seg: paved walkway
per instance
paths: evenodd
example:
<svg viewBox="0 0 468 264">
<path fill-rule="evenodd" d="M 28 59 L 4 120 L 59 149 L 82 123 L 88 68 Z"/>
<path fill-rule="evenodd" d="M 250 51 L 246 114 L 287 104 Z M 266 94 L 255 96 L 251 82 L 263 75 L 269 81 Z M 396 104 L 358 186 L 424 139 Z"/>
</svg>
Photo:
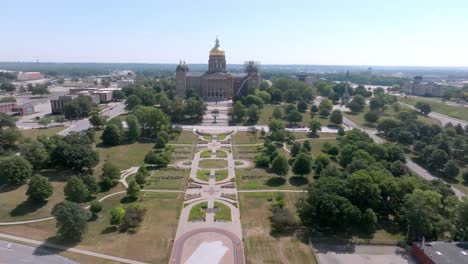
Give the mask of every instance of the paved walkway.
<svg viewBox="0 0 468 264">
<path fill-rule="evenodd" d="M 171 256 L 171 263 L 183 263 L 189 259 L 194 258 L 199 254 L 200 249 L 211 243 L 222 243 L 222 247 L 227 249 L 226 253 L 222 253 L 219 263 L 230 263 L 241 264 L 245 263 L 245 259 L 242 242 L 242 234 L 237 197 L 237 190 L 235 187 L 235 170 L 236 166 L 233 156 L 231 144 L 222 144 L 218 142 L 216 134 L 221 133 L 220 127 L 218 126 L 214 129 L 199 131 L 199 139 L 204 140 L 200 134 L 212 133 L 212 140 L 198 145 L 199 147 L 190 166 L 191 170 L 190 175 L 191 184 L 196 184 L 200 188 L 187 188 L 185 199 L 185 205 L 182 209 Z M 223 160 L 227 161 L 227 167 L 208 169 L 210 172 L 208 182 L 197 178 L 197 172 L 200 170 L 199 165 L 200 161 L 209 159 Z M 204 221 L 189 221 L 189 217 L 191 209 L 201 202 L 207 202 L 206 216 Z M 217 221 L 215 218 L 214 202 L 222 203 L 230 209 L 231 213 L 231 221 Z M 227 170 L 228 174 L 227 178 L 216 182 L 215 170 Z M 224 133 L 229 133 L 224 141 L 231 141 L 232 127 L 224 126 Z M 227 157 L 223 158 L 217 158 L 216 153 L 221 150 L 226 152 Z M 211 152 L 213 156 L 206 158 L 202 158 L 201 153 L 207 150 Z M 214 256 L 210 256 L 214 261 Z"/>
<path fill-rule="evenodd" d="M 67 247 L 47 242 L 30 239 L 22 237 L 16 236 L 0 233 L 0 238 L 30 244 L 38 246 L 67 251 L 81 254 L 96 257 L 110 260 L 123 263 L 134 264 L 143 264 L 143 262 L 127 259 L 105 254 L 98 253 L 86 250 L 84 250 L 72 247 Z"/>
</svg>

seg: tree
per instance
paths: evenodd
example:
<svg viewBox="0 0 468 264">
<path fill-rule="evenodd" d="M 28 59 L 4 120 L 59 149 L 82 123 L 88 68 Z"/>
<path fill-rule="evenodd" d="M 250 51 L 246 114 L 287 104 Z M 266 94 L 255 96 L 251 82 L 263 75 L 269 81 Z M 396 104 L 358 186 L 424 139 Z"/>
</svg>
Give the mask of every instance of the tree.
<svg viewBox="0 0 468 264">
<path fill-rule="evenodd" d="M 274 119 L 281 119 L 283 118 L 283 114 L 280 107 L 274 107 L 273 111 L 272 116 Z"/>
<path fill-rule="evenodd" d="M 5 181 L 13 185 L 18 185 L 23 183 L 27 181 L 32 175 L 32 166 L 28 161 L 21 157 L 14 155 L 0 160 L 1 181 L 3 182 Z"/>
<path fill-rule="evenodd" d="M 16 126 L 16 122 L 15 118 L 14 118 L 10 116 L 5 113 L 0 112 L 0 128 L 4 128 L 8 127 L 11 128 L 15 128 Z"/>
<path fill-rule="evenodd" d="M 128 115 L 126 119 L 127 124 L 128 128 L 127 135 L 127 140 L 131 142 L 132 142 L 140 137 L 141 129 L 139 122 L 138 124 L 138 119 L 133 115 Z"/>
<path fill-rule="evenodd" d="M 146 211 L 146 207 L 141 204 L 136 203 L 138 204 L 131 204 L 126 210 L 123 218 L 123 222 L 121 224 L 121 230 L 125 230 L 129 228 L 134 228 L 138 226 L 143 221 Z"/>
<path fill-rule="evenodd" d="M 334 110 L 330 116 L 330 122 L 331 122 L 337 125 L 341 125 L 343 121 L 343 116 L 341 111 L 339 110 Z"/>
<path fill-rule="evenodd" d="M 309 124 L 309 129 L 310 131 L 308 136 L 311 137 L 318 137 L 320 136 L 316 133 L 319 131 L 321 131 L 321 123 L 319 121 L 315 120 L 311 120 Z"/>
<path fill-rule="evenodd" d="M 91 174 L 90 173 L 86 173 L 80 176 L 80 177 L 83 182 L 86 186 L 89 192 L 89 194 L 94 194 L 98 192 L 99 190 L 99 186 L 97 182 L 95 177 Z"/>
<path fill-rule="evenodd" d="M 436 170 L 440 170 L 444 169 L 449 159 L 449 157 L 447 153 L 443 150 L 439 149 L 436 149 L 431 155 L 428 160 L 428 163 L 431 168 Z"/>
<path fill-rule="evenodd" d="M 122 205 L 118 205 L 118 206 L 111 210 L 110 224 L 115 226 L 119 226 L 122 222 L 123 219 L 125 215 L 126 210 L 124 209 Z"/>
<path fill-rule="evenodd" d="M 331 111 L 333 107 L 333 104 L 331 100 L 327 99 L 323 99 L 320 101 L 319 108 L 318 106 L 319 111 L 323 109 L 328 109 L 326 110 Z"/>
<path fill-rule="evenodd" d="M 48 199 L 52 194 L 53 192 L 53 188 L 51 184 L 49 182 L 48 178 L 38 175 L 37 175 L 33 177 L 29 180 L 28 187 L 26 194 L 30 200 L 41 203 Z"/>
<path fill-rule="evenodd" d="M 255 158 L 255 166 L 261 168 L 268 168 L 270 164 L 270 157 L 263 153 L 258 155 Z"/>
<path fill-rule="evenodd" d="M 301 176 L 309 174 L 311 172 L 312 164 L 312 159 L 310 155 L 304 153 L 300 153 L 296 158 L 293 164 L 292 170 L 296 175 L 300 175 Z"/>
<path fill-rule="evenodd" d="M 112 146 L 118 145 L 120 144 L 122 139 L 122 135 L 121 131 L 119 127 L 113 124 L 108 124 L 110 125 L 107 125 L 102 134 L 101 139 L 103 140 L 103 144 L 105 145 Z"/>
<path fill-rule="evenodd" d="M 290 122 L 293 123 L 297 123 L 301 121 L 302 121 L 303 116 L 302 115 L 299 111 L 295 110 L 293 110 L 286 115 L 285 119 Z"/>
<path fill-rule="evenodd" d="M 231 111 L 231 116 L 235 121 L 239 121 L 243 120 L 246 114 L 245 106 L 239 101 L 237 101 L 234 105 Z"/>
<path fill-rule="evenodd" d="M 96 105 L 89 96 L 78 96 L 69 103 L 65 104 L 64 107 L 64 114 L 67 119 L 77 119 L 85 117 L 87 117 L 96 106 Z"/>
<path fill-rule="evenodd" d="M 126 101 L 126 107 L 128 110 L 132 110 L 133 109 L 137 106 L 142 105 L 142 100 L 136 95 L 133 94 L 129 96 L 128 97 Z"/>
<path fill-rule="evenodd" d="M 31 91 L 32 93 L 32 95 L 40 95 L 41 97 L 45 94 L 50 94 L 50 90 L 49 92 L 47 85 L 39 84 L 34 86 Z"/>
<path fill-rule="evenodd" d="M 139 195 L 140 191 L 140 187 L 139 186 L 136 182 L 137 181 L 131 181 L 128 186 L 127 191 L 127 195 L 133 199 L 137 199 Z"/>
<path fill-rule="evenodd" d="M 459 169 L 455 161 L 453 160 L 449 160 L 446 164 L 444 169 L 444 173 L 446 177 L 452 178 L 456 177 L 459 173 L 460 170 Z"/>
<path fill-rule="evenodd" d="M 433 234 L 440 219 L 440 215 L 437 210 L 441 207 L 441 195 L 433 191 L 416 189 L 413 193 L 405 195 L 403 208 L 403 217 L 408 225 L 408 227 L 414 238 L 419 238 L 423 237 L 429 238 L 433 237 Z"/>
<path fill-rule="evenodd" d="M 365 121 L 372 124 L 373 123 L 377 122 L 379 118 L 379 116 L 377 112 L 375 111 L 369 111 L 365 113 L 364 116 Z"/>
<path fill-rule="evenodd" d="M 361 228 L 366 231 L 369 232 L 373 231 L 377 222 L 377 217 L 373 210 L 371 208 L 367 208 L 364 212 L 361 217 Z"/>
<path fill-rule="evenodd" d="M 52 215 L 56 217 L 58 230 L 57 229 L 57 233 L 64 239 L 77 241 L 81 240 L 82 235 L 86 232 L 87 224 L 88 220 L 90 217 L 90 212 L 83 208 L 79 205 L 75 203 L 67 201 L 65 201 L 55 206 L 52 211 Z"/>
<path fill-rule="evenodd" d="M 271 169 L 275 174 L 282 175 L 286 175 L 289 171 L 289 165 L 287 159 L 282 155 L 278 155 L 272 162 Z"/>
<path fill-rule="evenodd" d="M 156 138 L 160 132 L 165 131 L 170 128 L 170 121 L 168 116 L 160 110 L 155 108 L 151 106 L 138 106 L 133 110 L 133 114 L 137 117 L 142 129 L 142 136 L 144 136 L 152 138 Z"/>
<path fill-rule="evenodd" d="M 95 215 L 101 211 L 103 207 L 102 205 L 103 204 L 98 201 L 93 201 L 90 206 L 90 210 L 93 214 L 94 215 Z"/>
<path fill-rule="evenodd" d="M 406 172 L 406 167 L 404 163 L 399 160 L 398 160 L 396 161 L 395 161 L 391 164 L 390 171 L 394 176 L 401 176 L 405 174 Z"/>
<path fill-rule="evenodd" d="M 16 90 L 16 86 L 11 83 L 6 82 L 1 84 L 0 85 L 0 90 L 2 90 L 9 93 L 14 92 Z"/>
<path fill-rule="evenodd" d="M 60 116 L 56 116 L 54 119 L 55 122 L 62 124 L 68 120 L 62 115 L 58 115 Z"/>
<path fill-rule="evenodd" d="M 64 193 L 67 199 L 70 201 L 78 203 L 84 202 L 88 199 L 89 195 L 89 191 L 83 181 L 79 178 L 75 176 L 71 176 L 68 180 L 64 188 Z"/>
<path fill-rule="evenodd" d="M 120 172 L 116 166 L 109 162 L 107 162 L 103 164 L 101 179 L 102 184 L 105 189 L 109 189 L 117 184 L 119 179 L 120 179 Z"/>
<path fill-rule="evenodd" d="M 49 151 L 50 159 L 51 163 L 56 166 L 74 170 L 81 171 L 86 168 L 90 169 L 96 166 L 99 161 L 99 156 L 97 152 L 93 150 L 91 145 L 92 141 L 88 136 L 87 133 L 82 132 L 80 133 L 71 133 L 63 138 L 59 138 L 57 142 L 53 145 Z"/>
<path fill-rule="evenodd" d="M 347 107 L 354 113 L 358 113 L 362 112 L 365 106 L 365 101 L 364 97 L 360 95 L 356 95 L 348 104 Z"/>
<path fill-rule="evenodd" d="M 157 152 L 149 151 L 145 157 L 144 159 L 145 163 L 150 164 L 156 165 L 160 166 L 165 167 L 169 164 L 170 160 L 170 154 L 167 152 Z"/>
<path fill-rule="evenodd" d="M 308 152 L 310 152 L 312 150 L 312 146 L 309 140 L 305 140 L 303 143 L 302 148 Z"/>
<path fill-rule="evenodd" d="M 301 100 L 301 101 L 298 102 L 297 106 L 297 110 L 302 113 L 305 113 L 307 109 L 307 104 L 306 102 Z"/>
<path fill-rule="evenodd" d="M 458 229 L 459 235 L 460 240 L 464 240 L 464 241 L 468 240 L 468 198 L 464 198 L 462 202 L 459 205 L 456 220 L 456 224 Z"/>
<path fill-rule="evenodd" d="M 20 153 L 23 158 L 30 162 L 34 169 L 37 170 L 43 168 L 46 164 L 48 160 L 49 156 L 49 155 L 46 149 L 43 144 L 37 141 L 32 141 L 30 142 L 26 142 L 20 145 Z"/>
<path fill-rule="evenodd" d="M 418 101 L 415 106 L 421 113 L 422 114 L 426 116 L 431 112 L 431 105 L 429 103 L 422 101 Z"/>
<path fill-rule="evenodd" d="M 144 173 L 138 172 L 135 177 L 135 181 L 140 185 L 144 185 L 146 182 L 146 175 Z"/>
<path fill-rule="evenodd" d="M 89 119 L 89 121 L 94 128 L 99 130 L 100 129 L 106 124 L 106 119 L 100 115 L 98 114 L 100 113 L 94 113 Z"/>
<path fill-rule="evenodd" d="M 269 103 L 271 100 L 271 96 L 268 92 L 259 90 L 256 90 L 256 96 L 257 96 L 262 99 L 263 102 L 265 103 Z"/>
<path fill-rule="evenodd" d="M 377 111 L 383 109 L 386 103 L 385 99 L 381 96 L 377 96 L 372 98 L 371 97 L 369 104 L 369 108 L 370 106 L 371 111 Z"/>
<path fill-rule="evenodd" d="M 245 97 L 243 101 L 246 106 L 250 106 L 254 104 L 258 106 L 259 108 L 263 108 L 264 103 L 263 103 L 262 99 L 254 95 L 247 95 L 249 96 Z"/>
<path fill-rule="evenodd" d="M 271 217 L 270 217 L 272 229 L 273 232 L 280 233 L 288 232 L 293 229 L 297 226 L 297 222 L 294 216 L 286 207 L 274 206 L 271 210 Z"/>
<path fill-rule="evenodd" d="M 294 157 L 299 154 L 299 151 L 300 153 L 302 147 L 300 143 L 298 142 L 294 142 L 290 151 L 290 154 L 293 158 Z"/>
<path fill-rule="evenodd" d="M 260 116 L 260 112 L 258 106 L 256 105 L 252 105 L 248 108 L 247 112 L 247 116 L 248 116 L 250 121 L 254 123 L 255 123 L 259 120 Z"/>
</svg>

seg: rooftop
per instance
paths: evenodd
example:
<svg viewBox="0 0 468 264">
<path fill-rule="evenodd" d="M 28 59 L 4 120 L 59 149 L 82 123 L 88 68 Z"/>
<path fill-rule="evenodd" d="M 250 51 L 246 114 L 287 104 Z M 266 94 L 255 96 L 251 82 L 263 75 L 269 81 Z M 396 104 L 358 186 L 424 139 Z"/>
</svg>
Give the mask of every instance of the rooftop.
<svg viewBox="0 0 468 264">
<path fill-rule="evenodd" d="M 468 263 L 468 242 L 428 242 L 423 245 L 419 242 L 418 245 L 425 253 L 429 257 L 437 264 L 449 264 L 464 263 Z"/>
</svg>

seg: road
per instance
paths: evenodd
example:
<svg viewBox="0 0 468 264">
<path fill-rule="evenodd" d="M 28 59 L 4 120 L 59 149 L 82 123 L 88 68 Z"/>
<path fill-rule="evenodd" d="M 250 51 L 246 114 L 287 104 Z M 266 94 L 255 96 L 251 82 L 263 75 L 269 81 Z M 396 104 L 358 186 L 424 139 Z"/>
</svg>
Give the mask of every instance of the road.
<svg viewBox="0 0 468 264">
<path fill-rule="evenodd" d="M 432 180 L 441 179 L 436 177 L 431 174 L 426 170 L 417 164 L 413 162 L 410 158 L 406 157 L 406 164 L 409 169 L 413 171 L 416 175 L 427 180 Z M 369 135 L 374 141 L 375 142 L 380 144 L 385 142 L 386 141 L 382 138 L 376 135 L 376 131 L 375 130 L 367 129 L 361 127 L 349 119 L 345 117 L 343 117 L 343 123 L 353 128 L 359 129 L 363 131 Z M 451 186 L 451 188 L 459 199 L 462 199 L 465 195 L 463 192 L 458 189 L 454 188 L 456 187 Z"/>
<path fill-rule="evenodd" d="M 70 133 L 71 132 L 77 132 L 85 130 L 91 127 L 91 125 L 89 121 L 89 117 L 84 119 L 76 121 L 72 121 L 72 125 L 65 129 L 59 132 L 58 134 L 64 136 Z M 108 120 L 113 118 L 121 114 L 125 111 L 125 105 L 122 101 L 118 103 L 112 103 L 110 104 L 111 106 L 101 111 L 101 115 L 106 117 L 109 119 Z"/>
<path fill-rule="evenodd" d="M 5 264 L 23 263 L 46 264 L 73 264 L 77 263 L 43 248 L 38 248 L 24 245 L 8 241 L 0 240 L 0 263 Z"/>
<path fill-rule="evenodd" d="M 445 115 L 435 112 L 431 112 L 427 115 L 430 117 L 439 121 L 444 125 L 448 123 L 452 123 L 454 125 L 460 124 L 464 127 L 468 125 L 468 122 L 455 118 Z M 398 102 L 402 105 L 418 111 L 415 107 L 409 104 L 408 104 L 402 102 Z"/>
</svg>

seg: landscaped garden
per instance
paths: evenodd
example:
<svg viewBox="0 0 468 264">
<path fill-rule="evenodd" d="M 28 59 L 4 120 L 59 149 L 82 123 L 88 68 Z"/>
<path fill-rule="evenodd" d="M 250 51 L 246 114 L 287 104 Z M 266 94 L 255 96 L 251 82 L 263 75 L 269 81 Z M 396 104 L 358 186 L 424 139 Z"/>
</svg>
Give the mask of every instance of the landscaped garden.
<svg viewBox="0 0 468 264">
<path fill-rule="evenodd" d="M 197 173 L 197 178 L 200 180 L 208 182 L 209 180 L 210 171 L 208 170 L 198 170 Z"/>
<path fill-rule="evenodd" d="M 214 201 L 215 215 L 215 220 L 218 221 L 231 221 L 231 211 L 230 207 L 221 202 Z"/>
<path fill-rule="evenodd" d="M 200 168 L 210 169 L 217 168 L 224 168 L 228 166 L 228 165 L 226 160 L 218 159 L 203 159 L 205 160 L 200 160 L 199 165 Z"/>
<path fill-rule="evenodd" d="M 206 210 L 208 206 L 208 202 L 202 202 L 193 206 L 190 211 L 189 216 L 189 221 L 205 221 L 206 217 Z"/>
</svg>

